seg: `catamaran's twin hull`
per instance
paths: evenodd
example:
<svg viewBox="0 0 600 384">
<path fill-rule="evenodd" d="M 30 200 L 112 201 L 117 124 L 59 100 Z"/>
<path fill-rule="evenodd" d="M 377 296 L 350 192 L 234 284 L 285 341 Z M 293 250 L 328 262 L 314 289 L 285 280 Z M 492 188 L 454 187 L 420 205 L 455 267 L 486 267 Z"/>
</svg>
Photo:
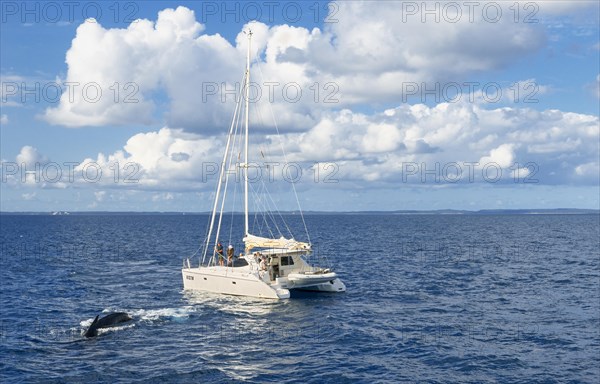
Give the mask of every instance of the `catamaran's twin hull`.
<svg viewBox="0 0 600 384">
<path fill-rule="evenodd" d="M 260 279 L 255 275 L 251 273 L 239 273 L 231 270 L 225 271 L 225 268 L 219 267 L 207 267 L 205 268 L 186 268 L 182 269 L 183 281 L 185 290 L 196 290 L 224 294 L 262 298 L 279 299 L 290 298 L 290 291 L 275 285 L 270 285 Z"/>
<path fill-rule="evenodd" d="M 334 279 L 320 284 L 307 285 L 300 287 L 293 287 L 293 289 L 301 290 L 306 291 L 320 292 L 339 293 L 347 291 L 345 285 L 338 277 Z M 291 286 L 287 288 L 292 288 Z"/>
</svg>

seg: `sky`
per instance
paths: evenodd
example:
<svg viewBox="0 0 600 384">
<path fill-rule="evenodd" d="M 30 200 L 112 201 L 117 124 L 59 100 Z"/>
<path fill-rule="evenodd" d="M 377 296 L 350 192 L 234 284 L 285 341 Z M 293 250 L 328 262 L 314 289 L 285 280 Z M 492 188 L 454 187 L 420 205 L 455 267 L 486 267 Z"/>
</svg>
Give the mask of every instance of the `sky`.
<svg viewBox="0 0 600 384">
<path fill-rule="evenodd" d="M 271 200 L 282 210 L 296 210 L 295 189 L 302 209 L 320 211 L 488 209 L 600 208 L 600 53 L 599 6 L 597 1 L 479 2 L 344 1 L 336 2 L 158 2 L 24 2 L 2 1 L 0 12 L 0 115 L 0 211 L 211 211 L 216 182 L 216 165 L 220 163 L 244 70 L 248 40 L 245 31 L 251 30 L 250 161 L 257 165 L 250 184 L 253 191 L 269 189 Z"/>
</svg>

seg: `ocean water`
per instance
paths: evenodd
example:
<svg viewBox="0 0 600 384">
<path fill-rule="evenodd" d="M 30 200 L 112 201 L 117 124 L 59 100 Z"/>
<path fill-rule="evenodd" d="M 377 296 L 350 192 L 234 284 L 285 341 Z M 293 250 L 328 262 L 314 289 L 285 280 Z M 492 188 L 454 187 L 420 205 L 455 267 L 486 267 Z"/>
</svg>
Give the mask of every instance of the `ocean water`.
<svg viewBox="0 0 600 384">
<path fill-rule="evenodd" d="M 204 235 L 208 218 L 203 215 L 106 215 L 36 216 L 1 215 L 0 376 L 1 383 L 160 382 L 291 382 L 310 383 L 333 382 L 501 382 L 598 382 L 600 378 L 600 217 L 596 215 L 501 215 L 493 216 L 429 215 L 307 215 L 316 259 L 328 260 L 347 285 L 346 294 L 306 293 L 281 302 L 183 291 L 180 270 L 184 258 L 194 254 Z M 102 332 L 98 338 L 85 339 L 81 336 L 96 314 L 125 310 L 133 316 L 133 322 Z"/>
</svg>

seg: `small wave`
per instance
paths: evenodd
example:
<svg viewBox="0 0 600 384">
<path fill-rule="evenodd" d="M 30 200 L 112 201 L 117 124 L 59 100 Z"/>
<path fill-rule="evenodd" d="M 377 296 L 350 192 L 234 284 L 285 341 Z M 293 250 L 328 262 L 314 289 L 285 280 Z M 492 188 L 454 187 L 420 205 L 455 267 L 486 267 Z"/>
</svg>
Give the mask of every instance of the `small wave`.
<svg viewBox="0 0 600 384">
<path fill-rule="evenodd" d="M 89 327 L 92 323 L 94 319 L 95 318 L 89 318 L 91 319 L 87 319 L 80 322 L 80 326 L 83 327 L 89 328 Z"/>
</svg>

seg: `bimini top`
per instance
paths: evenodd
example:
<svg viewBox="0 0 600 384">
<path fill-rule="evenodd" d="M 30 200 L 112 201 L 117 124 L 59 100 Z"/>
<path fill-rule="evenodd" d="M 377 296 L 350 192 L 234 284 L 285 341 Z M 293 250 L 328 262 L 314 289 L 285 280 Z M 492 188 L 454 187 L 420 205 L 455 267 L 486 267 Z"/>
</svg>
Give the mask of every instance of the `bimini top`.
<svg viewBox="0 0 600 384">
<path fill-rule="evenodd" d="M 291 250 L 310 250 L 311 248 L 310 244 L 304 242 L 300 242 L 293 239 L 287 239 L 283 236 L 278 239 L 273 239 L 261 237 L 253 235 L 248 235 L 243 239 L 245 244 L 246 252 L 249 252 L 253 249 L 258 247 L 263 248 L 271 248 Z"/>
</svg>

